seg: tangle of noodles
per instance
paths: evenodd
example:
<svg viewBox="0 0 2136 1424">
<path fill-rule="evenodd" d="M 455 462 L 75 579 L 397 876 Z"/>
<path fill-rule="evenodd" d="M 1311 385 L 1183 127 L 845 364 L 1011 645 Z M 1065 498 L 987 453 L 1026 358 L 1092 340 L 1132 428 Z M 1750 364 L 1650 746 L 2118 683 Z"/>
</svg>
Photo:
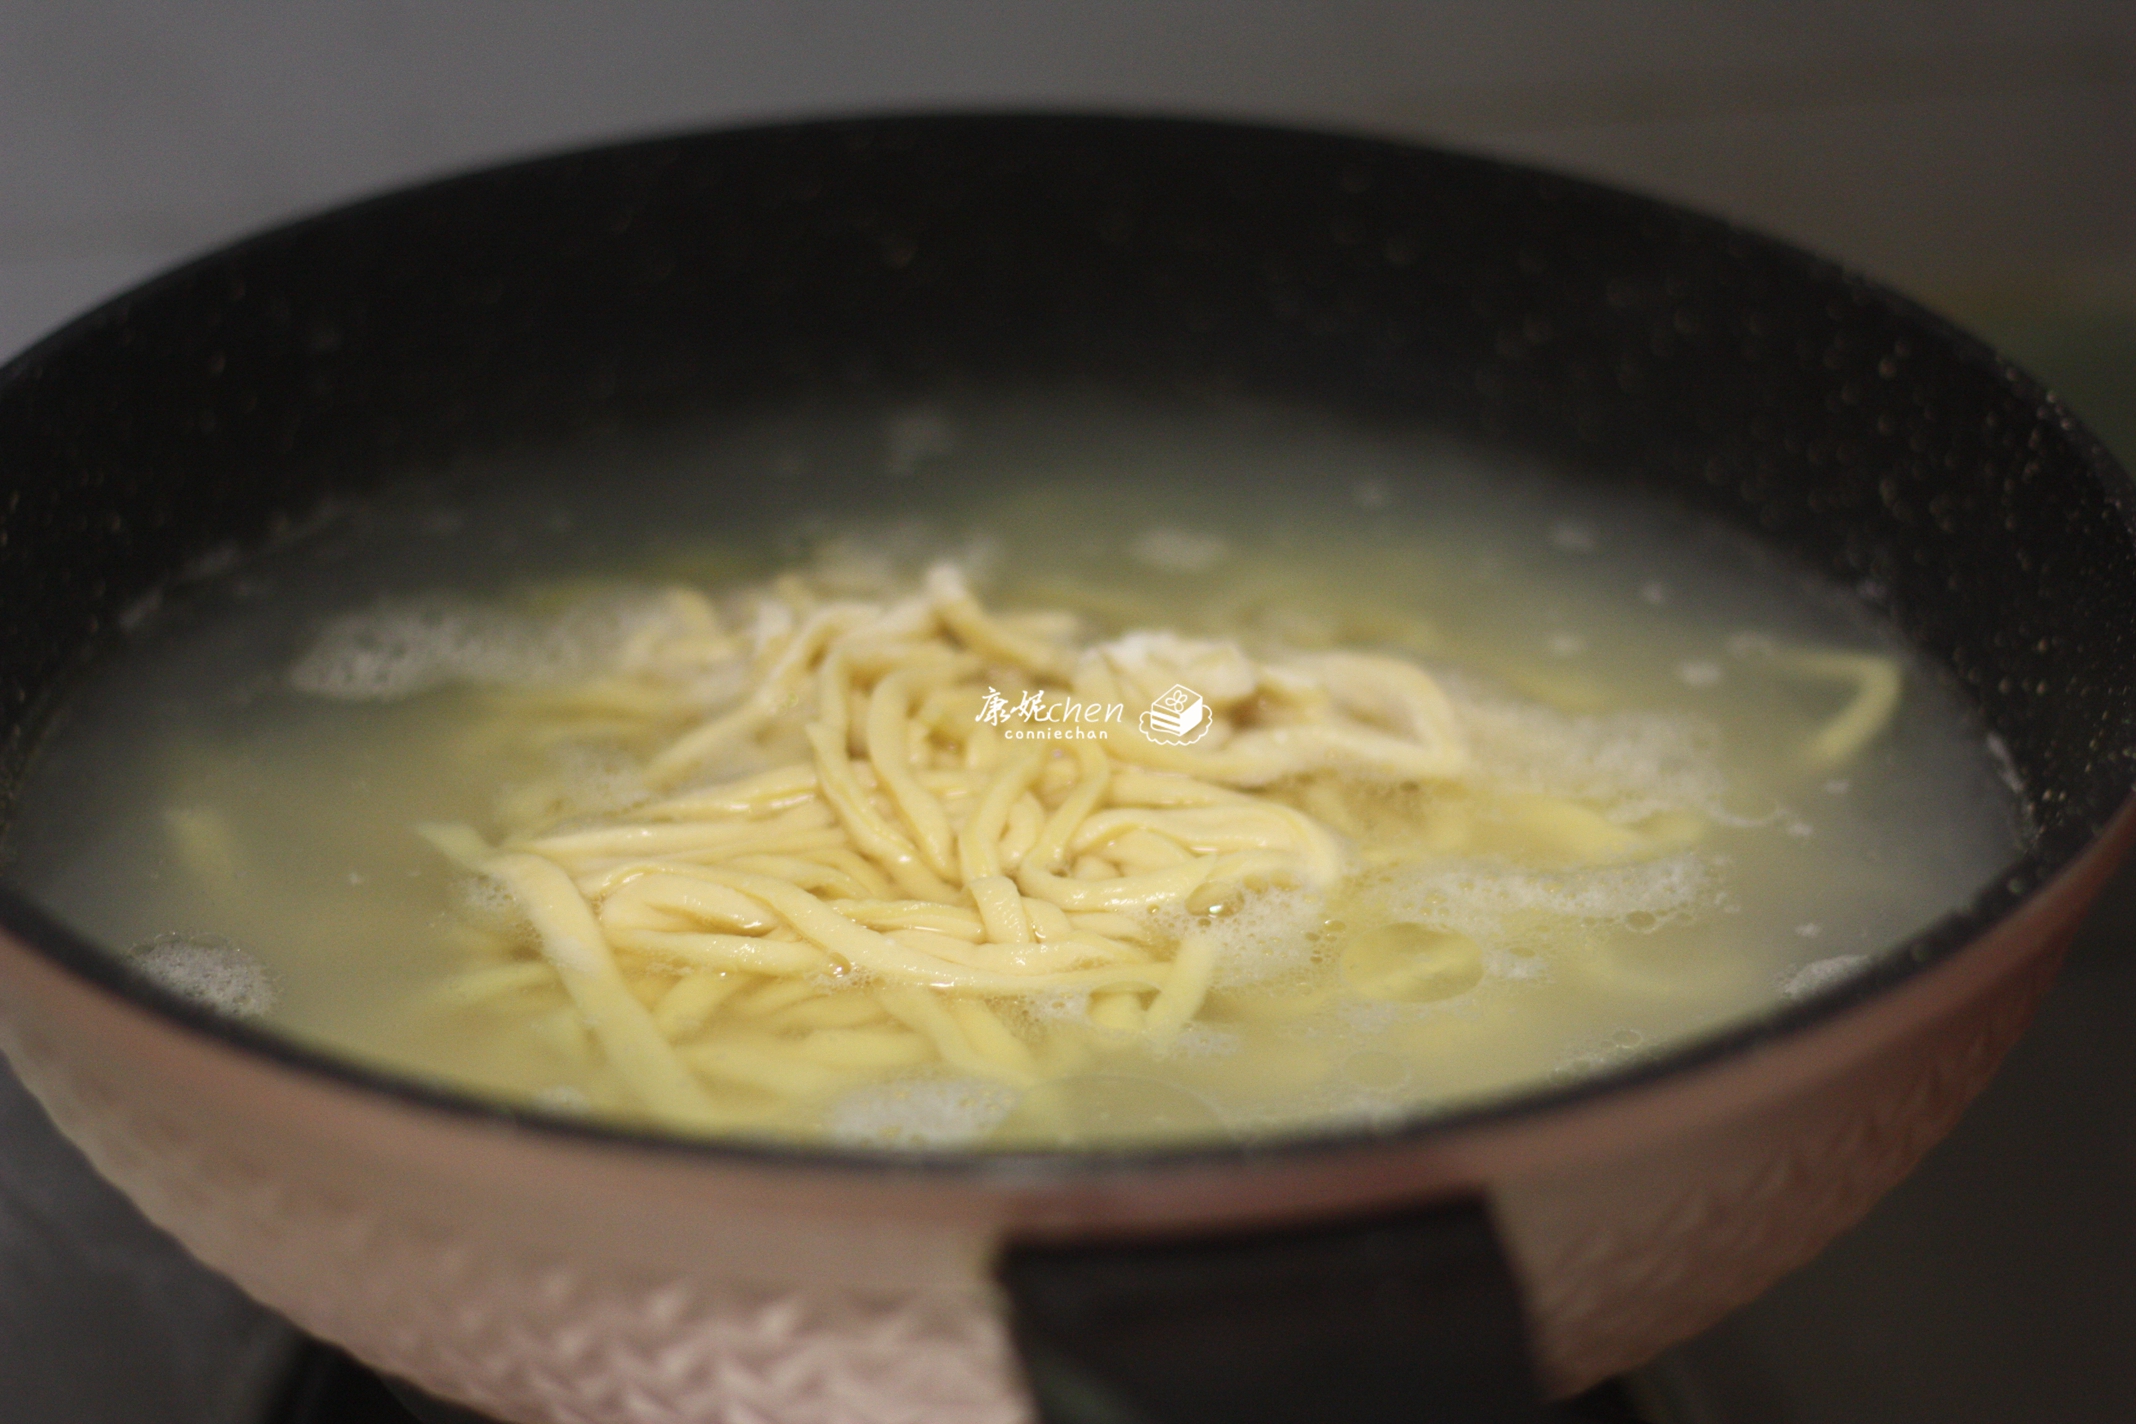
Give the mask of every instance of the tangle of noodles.
<svg viewBox="0 0 2136 1424">
<path fill-rule="evenodd" d="M 462 926 L 465 938 L 504 952 L 426 995 L 426 1012 L 464 1014 L 547 985 L 562 988 L 572 1013 L 538 1019 L 535 1031 L 606 1063 L 645 1114 L 686 1127 L 750 1125 L 805 1116 L 859 1085 L 947 1075 L 1026 1094 L 1088 1070 L 1095 1050 L 1130 1042 L 1167 1053 L 1223 993 L 1235 1019 L 1283 1019 L 1347 994 L 1364 1003 L 1458 997 L 1482 978 L 1482 949 L 1455 924 L 1394 917 L 1346 935 L 1330 913 L 1363 877 L 1469 850 L 1559 871 L 1664 861 L 1701 838 L 1706 816 L 1679 806 L 1631 817 L 1495 778 L 1473 738 L 1517 735 L 1518 727 L 1469 726 L 1436 680 L 1412 660 L 1358 647 L 1257 660 L 1232 644 L 1151 631 L 1080 643 L 1068 614 L 990 612 L 947 564 L 902 601 L 837 601 L 793 574 L 758 592 L 753 627 L 731 626 L 702 594 L 673 589 L 606 669 L 577 683 L 503 693 L 497 733 L 547 747 L 595 736 L 645 750 L 621 809 L 564 823 L 539 787 L 503 799 L 498 840 L 464 824 L 421 828 L 438 851 L 508 897 L 518 917 L 500 929 L 494 905 Z M 1296 1000 L 1222 988 L 1228 926 L 1270 900 L 1291 907 L 1293 924 L 1339 972 Z M 1876 655 L 1803 650 L 1778 658 L 1784 672 L 1852 686 L 1852 699 L 1801 753 L 1823 770 L 1849 759 L 1891 720 L 1899 692 L 1897 667 Z M 213 828 L 178 827 L 213 860 Z M 1615 974 L 1606 955 L 1589 957 L 1584 973 Z M 1412 808 L 1391 834 L 1387 806 Z"/>
</svg>

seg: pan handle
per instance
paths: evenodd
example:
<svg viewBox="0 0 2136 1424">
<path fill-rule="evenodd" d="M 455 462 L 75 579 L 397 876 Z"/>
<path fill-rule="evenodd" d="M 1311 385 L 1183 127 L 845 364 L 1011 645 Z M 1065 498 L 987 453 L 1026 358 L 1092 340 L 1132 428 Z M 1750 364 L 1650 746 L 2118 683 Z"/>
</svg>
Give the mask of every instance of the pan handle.
<svg viewBox="0 0 2136 1424">
<path fill-rule="evenodd" d="M 1011 1330 L 1044 1424 L 1536 1424 L 1556 1417 L 1541 1404 L 1528 1354 L 1518 1292 L 1483 1201 L 1470 1198 L 1389 1215 L 1255 1234 L 1141 1242 L 1010 1246 L 998 1269 L 1011 1304 Z"/>
</svg>

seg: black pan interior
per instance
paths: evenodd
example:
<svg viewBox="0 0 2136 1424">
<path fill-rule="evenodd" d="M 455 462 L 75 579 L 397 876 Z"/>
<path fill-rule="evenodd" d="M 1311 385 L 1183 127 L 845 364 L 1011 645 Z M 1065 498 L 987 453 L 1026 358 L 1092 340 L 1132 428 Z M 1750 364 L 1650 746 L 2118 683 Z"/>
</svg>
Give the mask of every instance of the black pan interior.
<svg viewBox="0 0 2136 1424">
<path fill-rule="evenodd" d="M 11 782 L 45 708 L 130 607 L 212 549 L 253 540 L 403 471 L 526 452 L 588 450 L 619 436 L 801 400 L 885 400 L 1023 383 L 1100 385 L 1147 398 L 1266 398 L 1483 441 L 1608 483 L 1643 487 L 1756 534 L 1880 602 L 1906 635 L 1961 680 L 2022 777 L 2038 831 L 2035 851 L 1901 960 L 1947 953 L 2079 852 L 2128 796 L 2136 760 L 2136 560 L 2127 477 L 2050 396 L 1983 346 L 1881 288 L 1809 255 L 1695 214 L 1531 169 L 1370 140 L 1207 123 L 1094 117 L 982 115 L 877 119 L 675 137 L 551 158 L 398 193 L 254 238 L 182 268 L 76 322 L 0 372 L 0 699 Z M 9 896 L 4 917 L 86 972 L 103 972 Z M 829 472 L 777 491 L 779 500 L 832 507 L 855 490 Z"/>
</svg>

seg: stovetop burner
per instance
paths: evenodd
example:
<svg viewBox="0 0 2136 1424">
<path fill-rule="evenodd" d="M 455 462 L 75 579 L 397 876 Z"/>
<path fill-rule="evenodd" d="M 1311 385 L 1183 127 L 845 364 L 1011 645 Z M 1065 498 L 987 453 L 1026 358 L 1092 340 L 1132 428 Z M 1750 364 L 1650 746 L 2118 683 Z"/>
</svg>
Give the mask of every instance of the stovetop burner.
<svg viewBox="0 0 2136 1424">
<path fill-rule="evenodd" d="M 262 1424 L 494 1424 L 485 1417 L 429 1397 L 403 1383 L 389 1381 L 328 1346 L 307 1340 L 299 1347 L 286 1388 Z M 1621 1381 L 1610 1381 L 1552 1411 L 1552 1424 L 1670 1424 L 1634 1402 L 1635 1389 Z"/>
</svg>

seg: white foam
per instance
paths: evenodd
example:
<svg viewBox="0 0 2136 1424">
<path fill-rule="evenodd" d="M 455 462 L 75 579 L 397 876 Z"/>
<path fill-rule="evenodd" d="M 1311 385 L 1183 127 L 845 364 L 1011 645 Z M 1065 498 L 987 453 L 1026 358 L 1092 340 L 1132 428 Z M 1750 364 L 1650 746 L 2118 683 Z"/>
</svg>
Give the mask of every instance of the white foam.
<svg viewBox="0 0 2136 1424">
<path fill-rule="evenodd" d="M 1721 816 L 1726 781 L 1720 769 L 1718 733 L 1700 718 L 1660 713 L 1566 714 L 1536 703 L 1508 698 L 1461 676 L 1440 677 L 1467 734 L 1472 754 L 1494 782 L 1510 790 L 1584 801 L 1617 823 L 1635 822 L 1662 811 L 1685 809 Z"/>
<path fill-rule="evenodd" d="M 1713 687 L 1724 679 L 1724 670 L 1719 663 L 1709 660 L 1687 660 L 1678 665 L 1677 676 L 1686 686 L 1701 689 Z"/>
<path fill-rule="evenodd" d="M 471 924 L 516 940 L 533 938 L 535 928 L 519 900 L 503 881 L 493 877 L 469 875 L 456 879 L 452 888 L 456 911 Z"/>
<path fill-rule="evenodd" d="M 289 684 L 305 693 L 343 701 L 392 701 L 447 684 L 535 686 L 575 680 L 620 663 L 629 649 L 670 634 L 703 633 L 656 591 L 625 590 L 584 599 L 552 618 L 539 618 L 445 594 L 384 601 L 366 611 L 332 620 L 288 671 Z M 746 662 L 737 655 L 693 663 L 690 696 L 706 705 L 731 698 L 746 681 Z"/>
<path fill-rule="evenodd" d="M 1779 991 L 1784 998 L 1798 1002 L 1809 998 L 1859 973 L 1870 964 L 1869 957 L 1861 955 L 1839 955 L 1811 962 L 1792 972 L 1780 984 Z"/>
<path fill-rule="evenodd" d="M 334 620 L 290 670 L 290 683 L 301 691 L 338 700 L 363 701 L 395 700 L 447 683 L 521 684 L 561 680 L 585 667 L 587 650 L 559 628 L 454 598 L 439 596 L 382 604 L 372 610 Z"/>
<path fill-rule="evenodd" d="M 541 1089 L 534 1093 L 533 1100 L 537 1106 L 549 1110 L 577 1115 L 591 1112 L 594 1106 L 590 1097 L 582 1088 L 568 1084 L 556 1084 Z"/>
<path fill-rule="evenodd" d="M 570 816 L 603 816 L 621 812 L 651 799 L 653 793 L 646 787 L 640 765 L 627 755 L 613 748 L 565 745 L 554 752 L 553 757 Z"/>
<path fill-rule="evenodd" d="M 1014 1088 L 977 1078 L 926 1078 L 867 1085 L 836 1098 L 826 1111 L 826 1130 L 832 1138 L 853 1145 L 933 1149 L 974 1145 L 988 1134 L 1013 1110 L 1018 1096 Z"/>
<path fill-rule="evenodd" d="M 1081 1023 L 1087 1021 L 1091 994 L 1088 989 L 1060 989 L 1056 988 L 1025 995 L 1022 1001 L 1025 1011 L 1033 1021 L 1041 1023 Z"/>
<path fill-rule="evenodd" d="M 1395 1024 L 1419 1016 L 1418 1011 L 1436 1006 L 1407 1004 L 1393 1001 L 1360 999 L 1338 1002 L 1336 1016 L 1348 1034 L 1364 1038 L 1374 1037 Z M 1315 1038 L 1327 1036 L 1324 1028 L 1312 1034 Z"/>
<path fill-rule="evenodd" d="M 1620 1030 L 1609 1035 L 1585 1038 L 1574 1043 L 1549 1069 L 1549 1078 L 1556 1083 L 1576 1082 L 1598 1076 L 1644 1056 L 1642 1036 L 1633 1031 Z"/>
<path fill-rule="evenodd" d="M 1516 916 L 1540 915 L 1649 932 L 1720 904 L 1714 868 L 1709 859 L 1687 852 L 1633 864 L 1542 872 L 1494 862 L 1460 862 L 1401 871 L 1388 880 L 1384 898 L 1392 915 L 1430 928 L 1458 932 L 1488 944 L 1497 940 Z"/>
<path fill-rule="evenodd" d="M 1485 945 L 1483 962 L 1486 980 L 1533 981 L 1540 982 L 1547 981 L 1554 976 L 1551 960 L 1537 955 L 1516 953 L 1495 945 Z M 1456 1001 L 1446 1000 L 1439 1003 L 1451 1003 Z"/>
<path fill-rule="evenodd" d="M 1245 1041 L 1238 1030 L 1192 1019 L 1180 1028 L 1158 1051 L 1158 1056 L 1165 1058 L 1199 1059 L 1230 1056 L 1238 1052 Z"/>
<path fill-rule="evenodd" d="M 1217 988 L 1259 984 L 1307 970 L 1316 952 L 1312 936 L 1321 919 L 1322 901 L 1309 890 L 1265 890 L 1246 896 L 1235 913 L 1206 921 L 1178 908 L 1159 917 L 1159 925 L 1174 937 L 1196 932 L 1212 941 L 1216 952 L 1212 982 Z"/>
<path fill-rule="evenodd" d="M 128 951 L 127 958 L 134 968 L 161 987 L 195 1003 L 233 1017 L 252 1018 L 271 1012 L 276 997 L 271 975 L 253 956 L 221 935 L 166 933 Z"/>
</svg>

